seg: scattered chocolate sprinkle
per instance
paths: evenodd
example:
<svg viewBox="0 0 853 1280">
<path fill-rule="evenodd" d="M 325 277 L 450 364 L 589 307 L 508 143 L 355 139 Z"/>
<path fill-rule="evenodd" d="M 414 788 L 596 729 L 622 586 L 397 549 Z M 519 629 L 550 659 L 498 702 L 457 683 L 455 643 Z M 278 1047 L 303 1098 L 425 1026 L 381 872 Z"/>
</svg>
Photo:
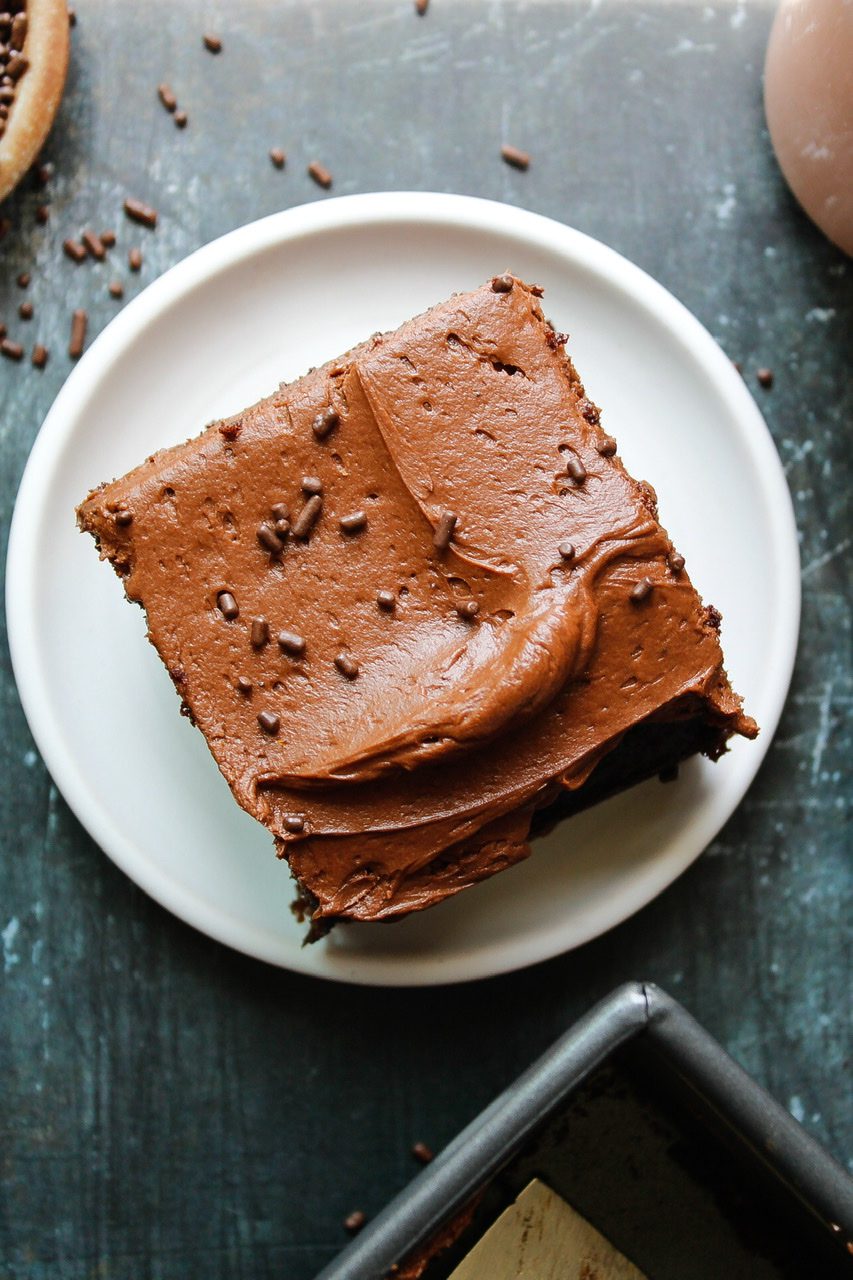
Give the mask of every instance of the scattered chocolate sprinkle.
<svg viewBox="0 0 853 1280">
<path fill-rule="evenodd" d="M 429 0 L 415 0 L 415 7 L 416 13 L 420 16 L 424 16 L 426 13 L 428 8 Z"/>
<path fill-rule="evenodd" d="M 412 1147 L 412 1154 L 421 1164 L 429 1164 L 434 1158 L 434 1153 L 428 1145 L 422 1142 L 416 1142 Z"/>
<path fill-rule="evenodd" d="M 322 509 L 323 501 L 320 495 L 315 494 L 306 502 L 292 526 L 293 535 L 297 538 L 302 539 L 306 538 L 319 518 Z"/>
<path fill-rule="evenodd" d="M 174 117 L 174 123 L 176 127 L 181 129 L 185 128 L 188 122 L 188 113 L 183 109 L 175 112 Z"/>
<path fill-rule="evenodd" d="M 269 156 L 273 166 L 279 169 L 284 169 L 286 162 L 286 153 L 280 148 L 276 147 L 269 150 Z"/>
<path fill-rule="evenodd" d="M 394 611 L 396 604 L 396 599 L 394 593 L 389 590 L 380 590 L 377 595 L 377 603 L 380 609 L 387 611 Z"/>
<path fill-rule="evenodd" d="M 245 695 L 247 695 L 251 693 L 253 689 L 253 684 L 246 676 L 239 676 L 236 683 L 239 691 Z"/>
<path fill-rule="evenodd" d="M 22 53 L 16 53 L 9 61 L 5 68 L 5 76 L 10 78 L 11 82 L 16 82 L 25 72 L 29 67 L 29 61 Z"/>
<path fill-rule="evenodd" d="M 18 275 L 16 282 L 19 288 L 26 289 L 29 285 L 31 281 L 31 277 L 29 273 L 23 272 Z"/>
<path fill-rule="evenodd" d="M 90 255 L 98 261 L 102 261 L 106 255 L 106 250 L 99 236 L 91 230 L 85 230 L 81 236 L 81 241 Z"/>
<path fill-rule="evenodd" d="M 440 518 L 434 534 L 434 546 L 441 551 L 445 550 L 449 545 L 454 533 L 458 518 L 455 512 L 449 511 L 444 511 Z"/>
<path fill-rule="evenodd" d="M 33 348 L 31 359 L 32 363 L 36 368 L 43 369 L 47 362 L 49 355 L 48 349 L 41 344 L 36 344 Z"/>
<path fill-rule="evenodd" d="M 125 508 L 123 508 L 115 513 L 115 524 L 121 527 L 128 527 L 133 521 L 133 513 Z"/>
<path fill-rule="evenodd" d="M 42 188 L 46 187 L 50 180 L 53 170 L 51 164 L 41 164 L 34 171 L 34 181 L 37 188 Z"/>
<path fill-rule="evenodd" d="M 491 282 L 491 290 L 497 293 L 509 293 L 513 289 L 514 281 L 510 275 L 505 274 L 493 278 Z"/>
<path fill-rule="evenodd" d="M 130 270 L 137 273 L 141 268 L 143 261 L 143 255 L 139 248 L 134 247 L 129 250 L 128 257 L 128 262 Z"/>
<path fill-rule="evenodd" d="M 597 425 L 600 420 L 600 412 L 597 406 L 584 397 L 579 406 L 581 413 L 585 420 L 592 425 Z"/>
<path fill-rule="evenodd" d="M 774 375 L 772 370 L 763 366 L 757 370 L 756 375 L 757 381 L 763 388 L 768 389 L 772 387 L 774 380 Z"/>
<path fill-rule="evenodd" d="M 64 241 L 62 246 L 65 254 L 75 262 L 80 263 L 85 260 L 87 256 L 87 252 L 83 245 L 76 241 L 69 238 Z"/>
<path fill-rule="evenodd" d="M 306 644 L 305 639 L 297 633 L 291 632 L 286 630 L 282 630 L 277 637 L 278 644 L 282 651 L 294 656 L 300 656 L 305 653 Z"/>
<path fill-rule="evenodd" d="M 71 332 L 69 346 L 69 356 L 75 360 L 83 353 L 85 342 L 88 320 L 87 312 L 83 309 L 76 309 L 72 315 Z"/>
<path fill-rule="evenodd" d="M 342 532 L 348 534 L 354 534 L 359 532 L 364 529 L 367 523 L 367 516 L 364 511 L 360 510 L 339 519 L 339 525 Z"/>
<path fill-rule="evenodd" d="M 158 218 L 157 210 L 134 198 L 127 198 L 124 202 L 124 211 L 130 219 L 152 229 L 156 227 Z"/>
<path fill-rule="evenodd" d="M 268 735 L 273 736 L 278 734 L 280 727 L 280 718 L 276 713 L 266 710 L 258 714 L 258 722 L 261 729 Z"/>
<path fill-rule="evenodd" d="M 312 423 L 312 430 L 315 436 L 319 439 L 324 439 L 340 422 L 339 414 L 330 406 L 325 409 L 316 415 Z"/>
<path fill-rule="evenodd" d="M 323 486 L 321 479 L 315 476 L 303 476 L 301 482 L 301 487 L 304 493 L 311 495 L 322 494 Z"/>
<path fill-rule="evenodd" d="M 345 1217 L 343 1224 L 347 1231 L 354 1234 L 361 1230 L 367 1221 L 365 1213 L 360 1210 L 354 1210 Z"/>
<path fill-rule="evenodd" d="M 682 572 L 685 566 L 685 560 L 684 556 L 677 552 L 673 552 L 668 558 L 669 565 L 673 573 L 677 576 Z"/>
<path fill-rule="evenodd" d="M 28 21 L 26 13 L 20 12 L 13 17 L 9 43 L 11 48 L 19 51 L 23 48 L 28 28 Z"/>
<path fill-rule="evenodd" d="M 36 207 L 35 212 L 35 219 L 38 225 L 46 225 L 49 219 L 49 206 L 42 204 Z"/>
<path fill-rule="evenodd" d="M 115 246 L 117 237 L 115 232 L 111 230 L 107 230 L 100 233 L 100 239 L 105 248 L 109 249 Z"/>
<path fill-rule="evenodd" d="M 22 360 L 23 352 L 23 347 L 19 344 L 6 337 L 4 337 L 0 343 L 0 353 L 7 358 L 16 361 Z"/>
<path fill-rule="evenodd" d="M 260 545 L 273 556 L 280 554 L 283 548 L 283 543 L 276 529 L 270 523 L 264 522 L 258 526 L 256 533 L 257 539 Z"/>
<path fill-rule="evenodd" d="M 72 7 L 68 7 L 68 14 L 69 24 L 73 29 L 77 24 L 77 15 L 76 10 Z"/>
<path fill-rule="evenodd" d="M 461 602 L 456 605 L 456 611 L 461 618 L 470 620 L 476 617 L 479 612 L 479 603 L 474 599 Z"/>
<path fill-rule="evenodd" d="M 509 144 L 505 144 L 501 149 L 501 156 L 505 163 L 516 169 L 523 171 L 528 170 L 530 163 L 530 158 L 529 154 Z"/>
<path fill-rule="evenodd" d="M 276 521 L 281 520 L 289 520 L 290 512 L 289 507 L 284 502 L 278 502 L 273 504 L 270 510 L 272 515 Z"/>
<path fill-rule="evenodd" d="M 566 460 L 566 474 L 578 485 L 582 485 L 587 477 L 587 472 L 585 467 L 579 458 L 573 454 L 568 454 Z"/>
<path fill-rule="evenodd" d="M 609 436 L 605 436 L 602 441 L 598 444 L 597 449 L 598 453 L 604 457 L 611 457 L 615 455 L 618 447 L 617 442 L 614 437 Z"/>
<path fill-rule="evenodd" d="M 121 299 L 124 294 L 124 287 L 120 280 L 115 280 L 109 283 L 108 289 L 111 296 L 115 299 Z"/>
<path fill-rule="evenodd" d="M 354 680 L 359 674 L 359 664 L 346 653 L 340 653 L 334 659 L 334 664 L 337 669 L 343 676 L 349 680 Z"/>
<path fill-rule="evenodd" d="M 269 639 L 269 625 L 267 620 L 261 616 L 253 619 L 251 623 L 250 636 L 251 645 L 256 648 L 260 648 L 267 644 Z"/>
<path fill-rule="evenodd" d="M 29 320 L 32 318 L 34 311 L 33 303 L 28 300 L 20 303 L 18 310 L 19 315 L 22 320 Z"/>
<path fill-rule="evenodd" d="M 296 815 L 287 815 L 284 819 L 283 824 L 286 830 L 293 834 L 298 834 L 304 831 L 305 825 L 304 819 L 300 816 Z"/>
<path fill-rule="evenodd" d="M 234 595 L 227 591 L 223 591 L 218 594 L 217 599 L 217 606 L 227 621 L 235 620 L 239 615 L 239 609 Z"/>
<path fill-rule="evenodd" d="M 310 177 L 321 187 L 328 190 L 333 185 L 333 177 L 330 171 L 317 161 L 313 161 L 307 166 L 307 171 Z"/>
<path fill-rule="evenodd" d="M 173 91 L 169 85 L 165 83 L 161 83 L 157 89 L 158 96 L 162 104 L 167 111 L 172 113 L 176 110 L 177 104 L 177 99 Z"/>
<path fill-rule="evenodd" d="M 630 598 L 632 602 L 639 603 L 645 600 L 651 594 L 653 587 L 653 582 L 647 577 L 643 577 L 634 585 L 630 593 Z"/>
<path fill-rule="evenodd" d="M 283 540 L 287 538 L 291 530 L 290 521 L 287 519 L 277 519 L 275 522 L 274 527 L 276 531 Z"/>
<path fill-rule="evenodd" d="M 233 441 L 237 439 L 242 430 L 242 420 L 238 419 L 233 421 L 222 423 L 218 428 L 219 433 L 228 441 Z"/>
<path fill-rule="evenodd" d="M 573 561 L 576 553 L 574 545 L 571 542 L 565 541 L 558 545 L 558 551 L 562 559 L 567 562 Z"/>
<path fill-rule="evenodd" d="M 203 34 L 203 41 L 204 47 L 213 54 L 217 54 L 221 52 L 223 46 L 220 38 L 212 34 Z"/>
</svg>

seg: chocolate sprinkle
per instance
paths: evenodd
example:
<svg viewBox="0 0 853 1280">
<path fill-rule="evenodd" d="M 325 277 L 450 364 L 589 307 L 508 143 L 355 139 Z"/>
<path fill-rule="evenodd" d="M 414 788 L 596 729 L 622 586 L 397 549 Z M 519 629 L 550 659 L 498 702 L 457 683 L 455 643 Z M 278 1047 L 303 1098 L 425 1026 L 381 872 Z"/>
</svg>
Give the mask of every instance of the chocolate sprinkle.
<svg viewBox="0 0 853 1280">
<path fill-rule="evenodd" d="M 49 206 L 42 204 L 35 207 L 35 220 L 40 225 L 45 225 L 49 220 Z"/>
<path fill-rule="evenodd" d="M 576 455 L 570 454 L 566 460 L 566 471 L 568 476 L 578 485 L 582 485 L 587 477 L 587 472 L 585 467 L 581 461 Z"/>
<path fill-rule="evenodd" d="M 252 620 L 251 624 L 250 635 L 251 645 L 256 648 L 260 648 L 266 645 L 269 639 L 269 625 L 267 620 L 262 617 L 257 617 Z"/>
<path fill-rule="evenodd" d="M 124 202 L 124 210 L 129 219 L 152 229 L 156 227 L 158 218 L 157 210 L 134 198 L 127 198 Z"/>
<path fill-rule="evenodd" d="M 278 635 L 277 640 L 282 651 L 293 656 L 300 656 L 305 653 L 306 644 L 305 639 L 297 633 L 291 632 L 283 629 Z"/>
<path fill-rule="evenodd" d="M 305 821 L 301 816 L 295 815 L 288 815 L 284 817 L 283 823 L 285 830 L 293 834 L 298 834 L 304 831 L 305 825 Z"/>
<path fill-rule="evenodd" d="M 31 277 L 29 273 L 23 272 L 18 275 L 16 282 L 19 288 L 24 289 L 28 288 L 31 281 Z"/>
<path fill-rule="evenodd" d="M 415 7 L 416 13 L 420 16 L 424 16 L 426 13 L 428 8 L 429 0 L 415 0 Z"/>
<path fill-rule="evenodd" d="M 300 512 L 292 526 L 293 535 L 297 538 L 302 539 L 307 538 L 313 527 L 319 518 L 323 504 L 322 496 L 316 495 L 310 497 Z"/>
<path fill-rule="evenodd" d="M 668 558 L 669 565 L 673 573 L 677 576 L 682 572 L 685 566 L 685 560 L 684 556 L 677 552 L 673 552 Z"/>
<path fill-rule="evenodd" d="M 69 344 L 69 356 L 73 359 L 78 359 L 84 349 L 88 320 L 88 316 L 86 311 L 82 309 L 76 309 L 72 315 L 71 332 Z"/>
<path fill-rule="evenodd" d="M 286 153 L 280 148 L 277 147 L 270 149 L 269 156 L 272 163 L 277 169 L 284 169 L 286 162 Z"/>
<path fill-rule="evenodd" d="M 99 236 L 94 232 L 90 230 L 85 230 L 81 236 L 81 241 L 90 255 L 98 261 L 102 261 L 106 256 L 106 250 Z"/>
<path fill-rule="evenodd" d="M 80 243 L 70 238 L 64 241 L 62 247 L 66 255 L 78 264 L 85 260 L 87 256 L 86 248 Z"/>
<path fill-rule="evenodd" d="M 773 386 L 774 378 L 773 370 L 765 367 L 757 369 L 756 378 L 762 388 L 769 389 Z"/>
<path fill-rule="evenodd" d="M 354 1234 L 361 1230 L 367 1221 L 365 1213 L 360 1210 L 354 1210 L 345 1217 L 343 1224 L 347 1231 Z"/>
<path fill-rule="evenodd" d="M 238 689 L 242 694 L 247 695 L 251 693 L 253 689 L 253 684 L 246 676 L 239 676 L 237 679 L 237 685 Z"/>
<path fill-rule="evenodd" d="M 0 343 L 0 354 L 11 360 L 18 361 L 22 359 L 23 355 L 23 347 L 19 344 L 6 337 L 4 337 Z"/>
<path fill-rule="evenodd" d="M 41 344 L 36 344 L 33 348 L 31 359 L 33 366 L 39 369 L 43 369 L 47 362 L 49 355 L 47 348 Z"/>
<path fill-rule="evenodd" d="M 491 289 L 496 293 L 509 293 L 513 289 L 514 281 L 511 275 L 503 275 L 494 277 L 491 282 Z"/>
<path fill-rule="evenodd" d="M 133 516 L 132 512 L 126 509 L 122 509 L 115 513 L 115 522 L 117 526 L 126 527 L 130 525 L 133 520 Z"/>
<path fill-rule="evenodd" d="M 570 542 L 566 541 L 559 544 L 558 551 L 562 559 L 567 562 L 573 561 L 576 553 L 574 545 Z"/>
<path fill-rule="evenodd" d="M 230 621 L 236 619 L 239 615 L 239 609 L 236 601 L 233 595 L 227 591 L 223 591 L 218 594 L 217 599 L 217 606 L 225 618 Z"/>
<path fill-rule="evenodd" d="M 342 532 L 348 534 L 354 534 L 359 532 L 365 528 L 367 523 L 367 516 L 364 511 L 360 510 L 339 519 L 339 525 Z"/>
<path fill-rule="evenodd" d="M 607 436 L 597 445 L 597 450 L 600 455 L 604 457 L 611 457 L 615 455 L 618 447 L 617 442 L 612 436 Z"/>
<path fill-rule="evenodd" d="M 416 1160 L 423 1164 L 429 1164 L 434 1158 L 434 1153 L 428 1145 L 422 1142 L 416 1142 L 412 1147 L 412 1154 Z"/>
<path fill-rule="evenodd" d="M 143 255 L 139 248 L 134 247 L 129 250 L 128 255 L 128 262 L 130 270 L 137 273 L 141 268 L 143 261 Z"/>
<path fill-rule="evenodd" d="M 289 507 L 284 502 L 276 502 L 270 509 L 272 515 L 276 521 L 283 520 L 289 520 L 290 512 Z"/>
<path fill-rule="evenodd" d="M 174 118 L 174 123 L 176 127 L 181 129 L 185 128 L 188 122 L 188 113 L 184 110 L 175 111 Z"/>
<path fill-rule="evenodd" d="M 337 669 L 347 680 L 355 680 L 359 674 L 359 667 L 358 663 L 345 653 L 340 653 L 334 659 L 334 664 Z"/>
<path fill-rule="evenodd" d="M 473 599 L 458 603 L 455 609 L 461 618 L 468 620 L 475 618 L 479 612 L 479 603 Z"/>
<path fill-rule="evenodd" d="M 307 166 L 307 171 L 310 177 L 320 186 L 325 189 L 329 189 L 333 183 L 333 177 L 330 171 L 317 161 L 313 161 Z"/>
<path fill-rule="evenodd" d="M 396 604 L 396 598 L 393 592 L 389 590 L 380 590 L 377 595 L 377 603 L 379 608 L 386 611 L 394 611 Z"/>
<path fill-rule="evenodd" d="M 177 98 L 169 85 L 165 83 L 161 83 L 158 87 L 157 91 L 159 99 L 166 110 L 171 113 L 175 112 L 177 105 Z"/>
<path fill-rule="evenodd" d="M 505 163 L 516 169 L 523 171 L 528 170 L 530 163 L 530 158 L 529 154 L 509 144 L 505 144 L 501 149 L 501 156 Z"/>
<path fill-rule="evenodd" d="M 283 543 L 278 533 L 274 527 L 265 521 L 258 528 L 256 532 L 257 539 L 260 545 L 272 555 L 279 555 L 283 548 Z"/>
<path fill-rule="evenodd" d="M 312 430 L 315 436 L 319 439 L 323 439 L 339 424 L 340 418 L 336 410 L 330 406 L 325 409 L 316 415 L 312 423 Z"/>
<path fill-rule="evenodd" d="M 441 516 L 435 531 L 433 540 L 435 548 L 441 551 L 445 550 L 449 545 L 454 533 L 458 518 L 454 512 L 450 511 L 444 511 Z"/>
<path fill-rule="evenodd" d="M 258 714 L 257 720 L 260 727 L 265 733 L 271 736 L 275 736 L 279 733 L 280 725 L 280 718 L 276 713 L 266 710 Z"/>
<path fill-rule="evenodd" d="M 121 299 L 124 294 L 124 287 L 120 280 L 115 280 L 110 283 L 108 287 L 110 295 L 115 299 Z"/>
<path fill-rule="evenodd" d="M 115 232 L 111 230 L 108 230 L 101 232 L 100 237 L 101 242 L 105 247 L 109 249 L 115 246 L 117 238 Z"/>
<path fill-rule="evenodd" d="M 223 46 L 220 38 L 213 34 L 207 33 L 203 35 L 203 43 L 205 48 L 212 54 L 217 54 L 221 52 Z"/>
<path fill-rule="evenodd" d="M 313 476 L 303 476 L 301 482 L 301 487 L 304 493 L 311 495 L 322 494 L 323 486 L 321 478 Z"/>
<path fill-rule="evenodd" d="M 645 600 L 651 593 L 654 585 L 648 577 L 643 577 L 635 584 L 630 593 L 630 598 L 632 602 L 639 603 Z"/>
<path fill-rule="evenodd" d="M 32 318 L 34 311 L 33 303 L 28 300 L 19 305 L 18 311 L 19 315 L 22 320 L 29 320 Z"/>
<path fill-rule="evenodd" d="M 274 526 L 276 532 L 282 540 L 285 540 L 290 533 L 291 529 L 290 522 L 287 518 L 276 519 Z"/>
</svg>

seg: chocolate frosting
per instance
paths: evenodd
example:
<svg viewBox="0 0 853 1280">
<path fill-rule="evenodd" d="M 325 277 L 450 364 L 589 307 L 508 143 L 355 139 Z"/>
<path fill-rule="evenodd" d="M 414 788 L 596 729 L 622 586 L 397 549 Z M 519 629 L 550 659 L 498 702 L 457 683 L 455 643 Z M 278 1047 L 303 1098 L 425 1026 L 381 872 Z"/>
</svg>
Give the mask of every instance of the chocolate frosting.
<svg viewBox="0 0 853 1280">
<path fill-rule="evenodd" d="M 639 722 L 700 716 L 719 729 L 716 751 L 732 733 L 756 734 L 725 677 L 716 612 L 703 606 L 658 520 L 654 492 L 627 475 L 538 301 L 540 291 L 515 280 L 506 292 L 489 287 L 454 297 L 387 336 L 379 336 L 184 445 L 159 453 L 126 477 L 89 495 L 78 518 L 124 578 L 127 596 L 146 608 L 150 635 L 239 803 L 269 827 L 307 896 L 315 920 L 390 918 L 428 905 L 526 856 L 531 815 L 566 789 L 579 789 L 602 758 Z M 279 553 L 270 530 L 282 514 L 285 505 L 294 528 Z M 252 620 L 266 619 L 269 641 L 252 645 Z M 278 717 L 278 733 L 265 732 L 257 719 L 263 711 Z M 219 598 L 231 594 L 239 616 L 226 617 Z"/>
</svg>

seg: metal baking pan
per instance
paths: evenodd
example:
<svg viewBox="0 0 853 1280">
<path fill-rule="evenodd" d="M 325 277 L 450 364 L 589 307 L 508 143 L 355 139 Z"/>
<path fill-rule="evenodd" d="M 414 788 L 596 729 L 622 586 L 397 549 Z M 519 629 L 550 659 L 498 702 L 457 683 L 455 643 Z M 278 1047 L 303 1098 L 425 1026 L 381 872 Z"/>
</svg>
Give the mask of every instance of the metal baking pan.
<svg viewBox="0 0 853 1280">
<path fill-rule="evenodd" d="M 382 1280 L 392 1268 L 424 1250 L 474 1200 L 473 1218 L 453 1246 L 434 1257 L 423 1280 L 443 1280 L 529 1179 L 539 1175 L 654 1280 L 820 1280 L 853 1275 L 853 1180 L 795 1120 L 754 1081 L 678 1003 L 654 985 L 633 983 L 620 987 L 568 1031 L 476 1119 L 323 1270 L 316 1280 Z"/>
</svg>

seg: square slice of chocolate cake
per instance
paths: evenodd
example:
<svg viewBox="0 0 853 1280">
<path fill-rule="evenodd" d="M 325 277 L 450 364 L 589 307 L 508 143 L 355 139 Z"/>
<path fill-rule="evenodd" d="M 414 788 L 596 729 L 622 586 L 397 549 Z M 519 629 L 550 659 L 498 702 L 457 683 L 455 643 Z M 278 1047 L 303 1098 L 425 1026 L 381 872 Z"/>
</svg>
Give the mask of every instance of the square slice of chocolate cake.
<svg viewBox="0 0 853 1280">
<path fill-rule="evenodd" d="M 757 733 L 725 677 L 717 611 L 703 604 L 658 517 L 654 491 L 628 475 L 540 302 L 541 290 L 508 275 L 443 303 L 392 333 L 374 338 L 185 444 L 160 452 L 123 478 L 96 489 L 80 506 L 77 517 L 122 578 L 127 596 L 146 609 L 149 635 L 239 804 L 268 827 L 295 877 L 315 935 L 337 920 L 387 920 L 430 905 L 528 856 L 530 830 L 701 752 L 716 759 L 731 735 Z"/>
</svg>

